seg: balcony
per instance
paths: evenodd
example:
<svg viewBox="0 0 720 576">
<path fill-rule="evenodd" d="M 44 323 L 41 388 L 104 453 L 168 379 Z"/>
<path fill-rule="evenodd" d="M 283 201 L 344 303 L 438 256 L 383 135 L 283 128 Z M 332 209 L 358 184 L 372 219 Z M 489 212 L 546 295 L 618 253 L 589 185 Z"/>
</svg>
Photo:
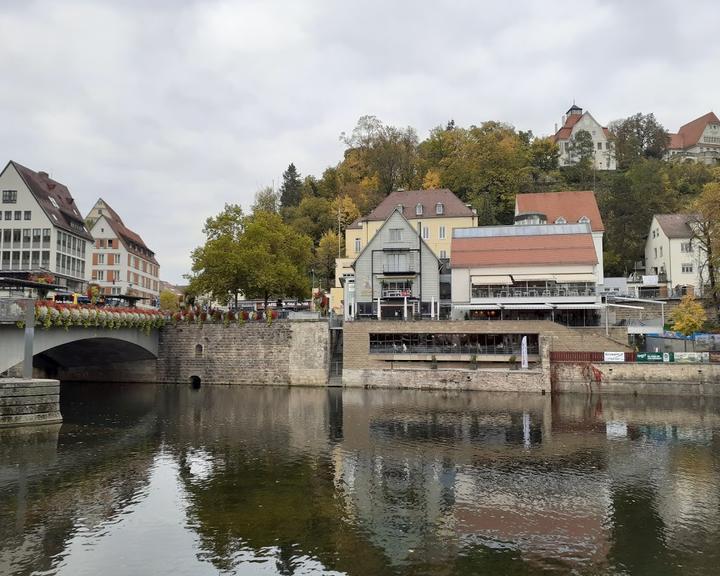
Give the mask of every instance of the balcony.
<svg viewBox="0 0 720 576">
<path fill-rule="evenodd" d="M 412 291 L 408 289 L 404 290 L 398 289 L 384 289 L 381 293 L 382 298 L 400 298 L 411 297 L 413 296 Z"/>
<path fill-rule="evenodd" d="M 493 300 L 493 301 L 509 299 L 544 299 L 585 298 L 596 299 L 597 293 L 595 284 L 589 283 L 566 284 L 537 286 L 505 286 L 501 287 L 493 286 L 472 286 L 472 301 Z"/>
</svg>

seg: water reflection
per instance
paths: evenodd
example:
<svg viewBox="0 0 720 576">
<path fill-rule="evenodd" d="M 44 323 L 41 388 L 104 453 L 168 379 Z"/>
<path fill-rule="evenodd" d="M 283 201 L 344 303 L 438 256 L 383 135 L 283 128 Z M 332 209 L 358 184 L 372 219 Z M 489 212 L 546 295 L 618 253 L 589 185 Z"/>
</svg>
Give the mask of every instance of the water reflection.
<svg viewBox="0 0 720 576">
<path fill-rule="evenodd" d="M 720 560 L 720 408 L 716 399 L 559 396 L 555 397 L 445 392 L 209 387 L 100 386 L 63 388 L 63 427 L 0 432 L 0 574 L 110 574 L 405 574 L 697 574 L 712 573 Z"/>
</svg>

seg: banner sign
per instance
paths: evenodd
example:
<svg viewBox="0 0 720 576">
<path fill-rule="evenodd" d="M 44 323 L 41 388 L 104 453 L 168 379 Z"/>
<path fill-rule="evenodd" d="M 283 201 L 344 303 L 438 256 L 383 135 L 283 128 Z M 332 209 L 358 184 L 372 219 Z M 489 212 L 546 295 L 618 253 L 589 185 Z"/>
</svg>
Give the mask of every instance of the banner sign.
<svg viewBox="0 0 720 576">
<path fill-rule="evenodd" d="M 604 362 L 625 362 L 625 352 L 604 352 Z"/>
<path fill-rule="evenodd" d="M 666 352 L 662 354 L 663 356 L 663 362 L 669 363 L 670 362 L 674 362 L 674 353 L 672 352 Z"/>
<path fill-rule="evenodd" d="M 664 361 L 670 361 L 668 360 L 664 360 L 663 353 L 655 352 L 647 352 L 645 353 L 637 353 L 637 362 L 654 362 L 661 363 Z"/>
<path fill-rule="evenodd" d="M 705 363 L 709 362 L 709 353 L 705 352 L 676 352 L 674 355 L 676 363 Z"/>
</svg>

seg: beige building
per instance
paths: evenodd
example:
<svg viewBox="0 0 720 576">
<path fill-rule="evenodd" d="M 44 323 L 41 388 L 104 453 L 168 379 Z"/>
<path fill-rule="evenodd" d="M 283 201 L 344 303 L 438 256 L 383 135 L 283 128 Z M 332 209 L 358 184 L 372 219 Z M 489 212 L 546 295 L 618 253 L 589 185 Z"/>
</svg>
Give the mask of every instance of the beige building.
<svg viewBox="0 0 720 576">
<path fill-rule="evenodd" d="M 561 129 L 557 129 L 553 139 L 560 149 L 559 166 L 569 166 L 576 162 L 571 152 L 571 139 L 580 131 L 587 131 L 592 138 L 594 154 L 593 155 L 595 168 L 599 170 L 616 170 L 616 164 L 611 133 L 608 128 L 604 127 L 588 112 L 583 112 L 583 109 L 574 104 L 563 117 Z"/>
<path fill-rule="evenodd" d="M 704 267 L 704 253 L 693 239 L 692 221 L 693 214 L 660 214 L 653 216 L 645 248 L 645 266 L 646 274 L 643 278 L 643 286 L 649 288 L 657 286 L 662 295 L 681 295 L 689 290 L 698 295 L 702 294 Z"/>
<path fill-rule="evenodd" d="M 665 159 L 687 160 L 709 164 L 717 164 L 720 160 L 720 120 L 712 111 L 682 126 L 676 134 L 670 134 L 670 143 Z"/>
<path fill-rule="evenodd" d="M 346 229 L 346 257 L 356 258 L 368 244 L 389 216 L 397 209 L 418 232 L 424 241 L 439 259 L 450 259 L 452 234 L 453 229 L 477 226 L 477 217 L 475 211 L 465 204 L 448 189 L 428 190 L 397 191 L 390 194 L 368 215 L 358 219 Z"/>
<path fill-rule="evenodd" d="M 67 187 L 49 177 L 46 172 L 36 172 L 11 160 L 0 174 L 0 189 L 2 193 L 0 208 L 0 270 L 2 275 L 26 275 L 48 272 L 54 275 L 56 283 L 72 291 L 82 292 L 85 288 L 86 264 L 93 239 Z"/>
<path fill-rule="evenodd" d="M 98 199 L 86 218 L 96 241 L 91 249 L 90 280 L 100 286 L 103 294 L 109 296 L 129 295 L 142 298 L 137 305 L 143 307 L 153 307 L 158 305 L 160 287 L 159 272 L 160 268 L 153 251 L 149 249 L 138 234 L 126 227 L 119 215 L 102 199 Z"/>
</svg>

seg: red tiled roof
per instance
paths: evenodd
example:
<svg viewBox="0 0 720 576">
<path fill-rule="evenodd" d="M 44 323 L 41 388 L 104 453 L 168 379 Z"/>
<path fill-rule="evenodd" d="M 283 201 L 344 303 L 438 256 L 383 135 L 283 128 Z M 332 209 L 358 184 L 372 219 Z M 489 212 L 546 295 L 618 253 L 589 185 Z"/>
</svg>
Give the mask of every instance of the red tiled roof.
<svg viewBox="0 0 720 576">
<path fill-rule="evenodd" d="M 154 256 L 154 252 L 150 250 L 138 234 L 125 226 L 121 218 L 110 206 L 106 201 L 101 198 L 100 200 L 103 204 L 106 211 L 102 213 L 108 222 L 118 238 L 122 241 L 128 251 L 153 263 L 160 266 Z M 148 253 L 143 253 L 144 249 Z M 140 249 L 134 247 L 137 245 Z"/>
<path fill-rule="evenodd" d="M 35 199 L 50 220 L 52 224 L 87 240 L 93 242 L 93 238 L 89 232 L 69 190 L 66 186 L 50 178 L 47 173 L 34 171 L 11 160 L 8 165 L 12 165 L 25 183 Z"/>
<path fill-rule="evenodd" d="M 563 125 L 557 132 L 554 136 L 554 141 L 569 139 L 571 135 L 573 126 L 585 115 L 575 114 L 569 114 L 566 118 Z"/>
<path fill-rule="evenodd" d="M 473 211 L 464 204 L 457 196 L 447 189 L 432 189 L 428 190 L 397 191 L 390 193 L 367 217 L 362 217 L 359 221 L 385 221 L 398 205 L 403 205 L 405 209 L 403 215 L 409 219 L 423 218 L 466 217 L 474 216 Z M 416 217 L 416 204 L 423 204 L 423 214 Z M 436 214 L 436 206 L 439 202 L 443 204 L 443 214 Z M 350 227 L 354 227 L 355 223 Z"/>
<path fill-rule="evenodd" d="M 720 120 L 712 111 L 682 126 L 679 130 L 677 134 L 670 134 L 671 140 L 669 149 L 684 149 L 689 148 L 695 145 L 699 142 L 705 128 L 709 124 L 720 124 Z"/>
<path fill-rule="evenodd" d="M 590 191 L 567 191 L 561 192 L 518 194 L 516 198 L 517 213 L 540 213 L 545 215 L 549 224 L 554 223 L 559 217 L 563 217 L 569 223 L 577 223 L 582 216 L 589 218 L 592 231 L 604 231 L 604 227 L 594 193 Z"/>
<path fill-rule="evenodd" d="M 598 263 L 592 236 L 588 234 L 537 235 L 467 238 L 453 238 L 451 248 L 451 268 L 499 267 L 504 266 L 547 265 L 593 265 Z"/>
</svg>

